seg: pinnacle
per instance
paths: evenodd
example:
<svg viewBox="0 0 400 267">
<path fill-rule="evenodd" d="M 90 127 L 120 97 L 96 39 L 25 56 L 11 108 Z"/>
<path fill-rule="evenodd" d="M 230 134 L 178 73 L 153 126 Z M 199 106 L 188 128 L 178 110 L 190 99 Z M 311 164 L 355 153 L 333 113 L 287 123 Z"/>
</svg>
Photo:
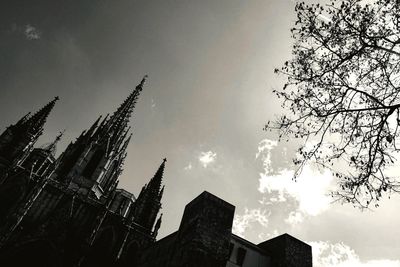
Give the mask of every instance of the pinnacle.
<svg viewBox="0 0 400 267">
<path fill-rule="evenodd" d="M 139 83 L 136 87 L 107 121 L 106 125 L 107 139 L 111 135 L 110 146 L 111 149 L 116 148 L 121 143 L 121 139 L 125 134 L 128 127 L 129 118 L 131 117 L 134 108 L 137 100 L 143 88 L 143 86 L 148 76 L 146 74 Z"/>
<path fill-rule="evenodd" d="M 164 170 L 165 166 L 166 158 L 164 158 L 163 161 L 160 166 L 156 172 L 154 176 L 149 183 L 149 187 L 151 187 L 151 191 L 157 192 L 157 195 L 160 191 L 161 186 Z"/>
<path fill-rule="evenodd" d="M 28 130 L 33 131 L 34 134 L 39 133 L 42 129 L 45 123 L 48 116 L 53 108 L 55 104 L 55 102 L 59 100 L 59 96 L 56 96 L 53 100 L 48 103 L 38 111 L 29 118 L 23 123 L 26 126 Z"/>
<path fill-rule="evenodd" d="M 143 86 L 147 79 L 148 79 L 148 75 L 146 75 L 148 74 L 144 75 L 139 85 L 137 86 Z"/>
</svg>

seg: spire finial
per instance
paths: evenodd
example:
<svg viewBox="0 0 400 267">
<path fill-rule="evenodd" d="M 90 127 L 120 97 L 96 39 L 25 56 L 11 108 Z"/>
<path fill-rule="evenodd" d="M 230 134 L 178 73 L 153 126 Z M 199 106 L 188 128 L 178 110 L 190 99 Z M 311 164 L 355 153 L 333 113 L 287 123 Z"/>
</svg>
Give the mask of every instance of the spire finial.
<svg viewBox="0 0 400 267">
<path fill-rule="evenodd" d="M 142 79 L 140 83 L 140 84 L 142 87 L 147 80 L 148 78 L 148 76 L 149 75 L 145 74 Z"/>
<path fill-rule="evenodd" d="M 147 73 L 146 75 L 144 75 L 141 81 L 136 87 L 134 91 L 134 92 L 137 91 L 139 92 L 143 90 L 144 83 L 147 81 L 148 77 Z"/>
</svg>

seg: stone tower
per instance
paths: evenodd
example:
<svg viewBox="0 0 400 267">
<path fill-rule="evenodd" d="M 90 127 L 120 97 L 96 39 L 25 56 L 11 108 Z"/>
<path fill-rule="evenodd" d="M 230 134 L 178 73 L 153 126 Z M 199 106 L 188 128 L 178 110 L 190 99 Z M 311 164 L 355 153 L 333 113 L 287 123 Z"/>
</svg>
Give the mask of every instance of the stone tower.
<svg viewBox="0 0 400 267">
<path fill-rule="evenodd" d="M 173 256 L 168 266 L 175 267 L 191 266 L 196 267 L 208 266 L 221 267 L 225 266 L 229 256 L 229 248 L 231 236 L 231 231 L 235 207 L 229 203 L 213 195 L 205 191 L 186 205 L 177 236 Z"/>
</svg>

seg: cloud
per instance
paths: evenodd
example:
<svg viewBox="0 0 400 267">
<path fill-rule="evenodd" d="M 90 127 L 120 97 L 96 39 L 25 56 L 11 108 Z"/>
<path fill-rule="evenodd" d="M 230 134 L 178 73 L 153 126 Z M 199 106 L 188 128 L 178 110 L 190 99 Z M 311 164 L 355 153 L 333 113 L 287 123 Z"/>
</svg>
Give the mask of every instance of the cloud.
<svg viewBox="0 0 400 267">
<path fill-rule="evenodd" d="M 293 226 L 298 224 L 302 222 L 303 222 L 304 218 L 304 214 L 302 212 L 298 211 L 293 211 L 289 214 L 288 218 L 285 219 L 285 222 Z"/>
<path fill-rule="evenodd" d="M 258 240 L 263 241 L 265 241 L 271 239 L 280 235 L 279 231 L 276 229 L 271 232 L 262 232 L 257 235 Z"/>
<path fill-rule="evenodd" d="M 257 152 L 254 157 L 259 160 L 263 163 L 264 170 L 269 174 L 276 174 L 285 169 L 290 168 L 289 166 L 292 166 L 291 156 L 288 156 L 288 149 L 291 145 L 279 143 L 276 140 L 264 139 L 258 143 Z"/>
<path fill-rule="evenodd" d="M 25 27 L 24 32 L 25 35 L 28 40 L 36 40 L 40 39 L 41 35 L 41 32 L 35 27 L 29 24 L 28 23 Z"/>
<path fill-rule="evenodd" d="M 256 158 L 257 158 L 261 155 L 266 156 L 263 158 L 265 163 L 265 157 L 269 159 L 267 163 L 271 163 L 270 157 L 270 153 L 265 153 L 263 152 L 268 152 L 277 146 L 278 142 L 274 140 L 267 139 L 263 139 L 265 140 L 260 141 L 258 145 L 258 151 L 256 154 Z"/>
<path fill-rule="evenodd" d="M 396 260 L 391 260 L 383 259 L 373 260 L 362 262 L 359 257 L 355 252 L 355 251 L 345 244 L 343 243 L 333 243 L 320 241 L 318 242 L 308 242 L 312 246 L 313 264 L 314 267 L 400 267 L 400 261 Z"/>
<path fill-rule="evenodd" d="M 191 161 L 185 168 L 184 166 L 184 170 L 191 170 L 193 167 L 191 163 Z"/>
<path fill-rule="evenodd" d="M 278 198 L 271 198 L 271 202 L 281 201 L 285 201 L 289 196 L 295 199 L 298 203 L 298 207 L 301 212 L 314 216 L 319 214 L 328 208 L 332 199 L 328 194 L 333 178 L 332 174 L 328 171 L 320 172 L 317 170 L 313 170 L 310 166 L 306 165 L 301 174 L 297 179 L 297 181 L 293 181 L 294 171 L 292 170 L 284 170 L 279 173 L 281 174 L 273 175 L 268 175 L 268 173 L 260 173 L 259 186 L 258 190 L 262 193 L 270 193 L 274 192 L 278 194 Z"/>
<path fill-rule="evenodd" d="M 212 163 L 216 160 L 217 154 L 211 151 L 207 151 L 209 152 L 201 152 L 198 159 L 204 168 L 207 168 L 208 165 Z"/>
<path fill-rule="evenodd" d="M 294 175 L 294 171 L 286 168 L 279 171 L 274 170 L 275 163 L 271 159 L 272 153 L 279 153 L 278 149 L 286 149 L 277 146 L 277 142 L 273 140 L 265 139 L 259 143 L 256 157 L 262 160 L 264 169 L 264 173 L 260 173 L 259 184 L 258 190 L 262 193 L 268 193 L 270 202 L 274 203 L 281 202 L 285 202 L 289 199 L 294 199 L 298 204 L 297 209 L 285 220 L 292 223 L 301 222 L 299 212 L 304 213 L 301 215 L 310 215 L 314 216 L 319 214 L 328 208 L 332 199 L 328 194 L 329 190 L 332 186 L 333 178 L 331 172 L 327 171 L 321 172 L 317 169 L 313 169 L 308 165 L 304 166 L 302 172 L 295 182 L 293 179 Z"/>
<path fill-rule="evenodd" d="M 242 215 L 235 215 L 235 218 L 234 218 L 232 230 L 234 234 L 238 235 L 243 237 L 246 230 L 251 227 L 254 222 L 259 223 L 261 226 L 266 227 L 268 226 L 268 218 L 271 214 L 271 212 L 269 211 L 258 209 L 254 209 L 248 210 L 250 209 L 245 208 L 245 213 Z"/>
</svg>

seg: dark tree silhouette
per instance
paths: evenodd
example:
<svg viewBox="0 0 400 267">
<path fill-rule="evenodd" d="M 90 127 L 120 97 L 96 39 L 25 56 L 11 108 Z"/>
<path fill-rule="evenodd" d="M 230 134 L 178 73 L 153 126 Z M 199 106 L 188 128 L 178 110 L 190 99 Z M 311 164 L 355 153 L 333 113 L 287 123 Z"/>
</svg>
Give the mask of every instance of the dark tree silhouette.
<svg viewBox="0 0 400 267">
<path fill-rule="evenodd" d="M 345 0 L 340 2 L 334 1 L 328 5 L 296 3 L 297 20 L 291 31 L 294 42 L 291 59 L 275 72 L 285 75 L 287 79 L 283 89 L 274 91 L 282 101 L 282 106 L 290 112 L 267 124 L 265 129 L 279 129 L 280 138 L 303 138 L 310 144 L 299 149 L 294 163 L 298 166 L 296 177 L 306 163 L 311 161 L 331 169 L 338 180 L 339 188 L 333 195 L 338 199 L 366 208 L 372 203 L 377 206 L 382 195 L 400 191 L 399 177 L 390 176 L 386 170 L 396 162 L 396 156 L 399 151 L 400 97 L 400 0 L 375 0 L 371 1 Z M 350 168 L 339 171 L 336 163 L 344 160 Z"/>
</svg>

